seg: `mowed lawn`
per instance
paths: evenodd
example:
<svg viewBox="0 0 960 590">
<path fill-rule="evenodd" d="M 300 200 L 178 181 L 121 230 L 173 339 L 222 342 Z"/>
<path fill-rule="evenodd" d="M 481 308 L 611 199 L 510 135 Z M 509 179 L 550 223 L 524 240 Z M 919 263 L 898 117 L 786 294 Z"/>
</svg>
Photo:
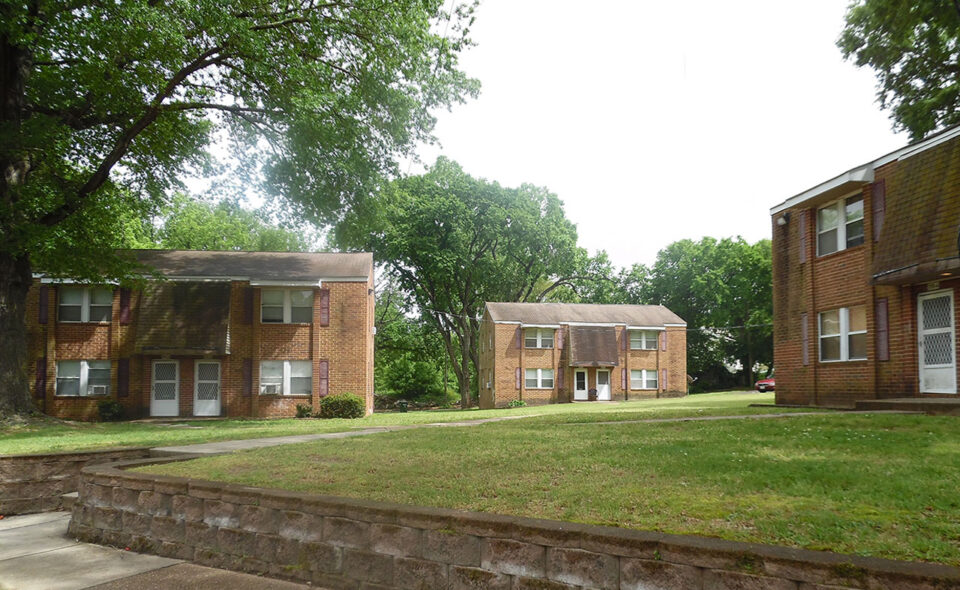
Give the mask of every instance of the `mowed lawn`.
<svg viewBox="0 0 960 590">
<path fill-rule="evenodd" d="M 588 424 L 556 421 L 556 414 L 464 429 L 418 429 L 351 439 L 292 445 L 148 467 L 143 471 L 326 494 L 690 534 L 891 558 L 960 565 L 960 419 L 953 417 L 881 414 L 824 416 L 644 424 Z"/>
<path fill-rule="evenodd" d="M 122 447 L 179 445 L 197 443 L 302 434 L 336 432 L 370 427 L 449 422 L 511 416 L 543 416 L 547 419 L 560 422 L 571 421 L 624 420 L 682 416 L 767 413 L 791 410 L 747 407 L 753 403 L 773 403 L 773 393 L 733 392 L 690 396 L 686 398 L 593 404 L 571 404 L 492 410 L 442 410 L 401 413 L 377 413 L 358 420 L 274 419 L 233 419 L 186 422 L 147 422 L 91 423 L 41 419 L 18 425 L 0 426 L 0 455 L 11 454 L 57 452 Z"/>
</svg>

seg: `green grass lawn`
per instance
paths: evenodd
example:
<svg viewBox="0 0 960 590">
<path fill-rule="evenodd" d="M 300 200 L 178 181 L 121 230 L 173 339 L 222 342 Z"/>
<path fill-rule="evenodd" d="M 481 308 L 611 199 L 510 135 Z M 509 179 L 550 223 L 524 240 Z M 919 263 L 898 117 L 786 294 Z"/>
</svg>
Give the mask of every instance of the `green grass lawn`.
<svg viewBox="0 0 960 590">
<path fill-rule="evenodd" d="M 463 429 L 421 429 L 278 447 L 149 467 L 144 471 L 335 495 L 699 535 L 882 557 L 960 565 L 960 423 L 957 418 L 889 414 L 808 416 L 776 419 L 643 424 L 564 424 L 556 410 L 540 418 L 510 421 Z M 621 409 L 597 412 L 601 416 L 625 416 Z"/>
<path fill-rule="evenodd" d="M 443 410 L 402 413 L 379 413 L 357 420 L 235 419 L 158 424 L 154 423 L 86 423 L 44 419 L 18 425 L 0 426 L 0 454 L 41 453 L 117 447 L 161 446 L 300 434 L 334 432 L 366 427 L 460 421 L 516 415 L 538 416 L 537 420 L 552 422 L 643 419 L 648 418 L 704 415 L 765 413 L 791 410 L 746 407 L 752 403 L 773 403 L 773 393 L 726 392 L 690 396 L 685 398 L 593 404 L 567 404 L 496 410 Z"/>
</svg>

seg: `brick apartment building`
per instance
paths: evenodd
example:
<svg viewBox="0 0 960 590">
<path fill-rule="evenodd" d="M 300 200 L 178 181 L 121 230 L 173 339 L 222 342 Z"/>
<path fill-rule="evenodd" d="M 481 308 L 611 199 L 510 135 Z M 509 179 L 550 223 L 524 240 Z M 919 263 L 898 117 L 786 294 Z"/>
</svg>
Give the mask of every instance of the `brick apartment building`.
<svg viewBox="0 0 960 590">
<path fill-rule="evenodd" d="M 166 281 L 147 281 L 142 289 L 84 284 L 38 276 L 28 296 L 27 313 L 30 359 L 35 372 L 32 391 L 41 411 L 65 419 L 94 419 L 100 399 L 117 399 L 125 408 L 128 417 L 252 416 L 259 417 L 293 416 L 296 404 L 316 404 L 327 394 L 352 392 L 366 398 L 368 414 L 373 408 L 373 261 L 370 253 L 304 253 L 143 250 L 132 252 L 138 260 L 165 277 Z"/>
<path fill-rule="evenodd" d="M 774 349 L 777 403 L 832 406 L 879 405 L 864 400 L 894 398 L 953 397 L 957 396 L 956 327 L 960 265 L 958 254 L 958 226 L 960 222 L 960 127 L 955 127 L 845 172 L 772 208 L 774 305 Z"/>
<path fill-rule="evenodd" d="M 530 404 L 615 400 L 681 396 L 686 394 L 686 324 L 681 318 L 663 306 L 645 305 L 602 305 L 546 303 L 487 303 L 479 334 L 479 356 L 480 408 L 504 407 L 513 400 L 522 400 Z"/>
</svg>

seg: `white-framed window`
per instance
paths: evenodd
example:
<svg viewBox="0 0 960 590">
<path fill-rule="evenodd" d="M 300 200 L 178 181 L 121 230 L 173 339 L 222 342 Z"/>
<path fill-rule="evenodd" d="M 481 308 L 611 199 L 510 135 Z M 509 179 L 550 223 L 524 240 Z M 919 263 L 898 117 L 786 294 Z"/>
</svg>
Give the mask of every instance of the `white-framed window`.
<svg viewBox="0 0 960 590">
<path fill-rule="evenodd" d="M 817 253 L 821 256 L 863 244 L 864 240 L 864 224 L 863 197 L 859 195 L 839 200 L 817 210 Z"/>
<path fill-rule="evenodd" d="M 658 377 L 656 369 L 647 370 L 630 370 L 630 388 L 635 390 L 644 389 L 658 389 Z"/>
<path fill-rule="evenodd" d="M 98 360 L 74 360 L 70 361 L 58 361 L 56 367 L 56 396 L 105 396 L 110 394 L 111 364 L 109 360 L 102 361 Z"/>
<path fill-rule="evenodd" d="M 653 350 L 657 349 L 660 332 L 649 330 L 629 330 L 630 350 Z"/>
<path fill-rule="evenodd" d="M 525 369 L 525 387 L 528 389 L 553 389 L 554 385 L 554 373 L 553 369 Z"/>
<path fill-rule="evenodd" d="M 313 302 L 314 294 L 313 290 L 282 289 L 261 289 L 261 323 L 311 323 L 313 316 Z"/>
<path fill-rule="evenodd" d="M 534 349 L 550 349 L 554 347 L 554 337 L 555 329 L 551 328 L 528 328 L 524 330 L 524 344 L 525 348 Z"/>
<path fill-rule="evenodd" d="M 819 339 L 820 361 L 824 362 L 858 360 L 866 360 L 867 333 L 866 310 L 864 306 L 856 306 L 826 311 L 819 313 Z"/>
<path fill-rule="evenodd" d="M 61 286 L 58 290 L 59 295 L 58 310 L 58 322 L 110 322 L 112 317 L 113 288 Z"/>
<path fill-rule="evenodd" d="M 310 395 L 312 391 L 312 361 L 261 361 L 260 370 L 259 390 L 261 395 Z"/>
</svg>

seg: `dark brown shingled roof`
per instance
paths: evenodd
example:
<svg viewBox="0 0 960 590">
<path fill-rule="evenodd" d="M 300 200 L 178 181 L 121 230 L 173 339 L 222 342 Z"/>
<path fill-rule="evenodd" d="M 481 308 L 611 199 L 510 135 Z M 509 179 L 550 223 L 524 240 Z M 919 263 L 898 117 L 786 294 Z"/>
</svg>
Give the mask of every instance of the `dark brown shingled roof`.
<svg viewBox="0 0 960 590">
<path fill-rule="evenodd" d="M 324 279 L 349 279 L 366 280 L 372 272 L 373 259 L 371 253 L 334 253 L 207 251 L 177 250 L 132 250 L 138 262 L 153 268 L 166 277 L 213 277 L 236 278 L 265 281 L 318 281 Z"/>
<path fill-rule="evenodd" d="M 666 324 L 685 324 L 684 320 L 664 306 L 658 305 L 573 304 L 557 303 L 509 303 L 487 302 L 486 307 L 494 322 L 520 322 L 524 324 L 597 323 L 602 324 L 609 323 L 656 327 Z"/>
<path fill-rule="evenodd" d="M 616 331 L 615 327 L 572 326 L 569 328 L 570 334 L 570 365 L 577 367 L 604 367 L 619 366 L 619 355 L 617 343 Z"/>
<path fill-rule="evenodd" d="M 143 354 L 230 354 L 229 330 L 230 282 L 164 282 L 146 284 L 141 296 L 135 343 L 136 352 Z"/>
<path fill-rule="evenodd" d="M 954 139 L 899 161 L 886 182 L 886 203 L 885 220 L 874 256 L 873 273 L 877 283 L 904 284 L 938 279 L 941 273 L 950 272 L 955 276 L 960 268 L 958 256 L 958 226 L 960 222 L 960 140 Z"/>
</svg>

